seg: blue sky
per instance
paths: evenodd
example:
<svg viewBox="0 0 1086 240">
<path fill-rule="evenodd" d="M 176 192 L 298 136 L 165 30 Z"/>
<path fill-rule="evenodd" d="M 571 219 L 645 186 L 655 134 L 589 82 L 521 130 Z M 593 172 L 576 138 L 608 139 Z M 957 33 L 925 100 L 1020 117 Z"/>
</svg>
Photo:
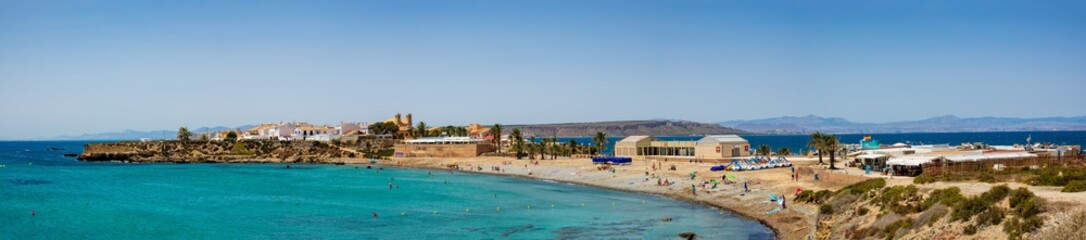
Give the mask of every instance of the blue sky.
<svg viewBox="0 0 1086 240">
<path fill-rule="evenodd" d="M 940 115 L 1029 117 L 1086 115 L 1086 6 L 1084 1 L 407 1 L 0 1 L 0 139 L 21 139 L 129 129 L 174 129 L 179 126 L 226 126 L 295 120 L 321 123 L 380 120 L 400 111 L 432 124 L 572 122 L 666 118 L 709 122 L 808 114 L 841 117 L 860 122 L 911 120 Z"/>
</svg>

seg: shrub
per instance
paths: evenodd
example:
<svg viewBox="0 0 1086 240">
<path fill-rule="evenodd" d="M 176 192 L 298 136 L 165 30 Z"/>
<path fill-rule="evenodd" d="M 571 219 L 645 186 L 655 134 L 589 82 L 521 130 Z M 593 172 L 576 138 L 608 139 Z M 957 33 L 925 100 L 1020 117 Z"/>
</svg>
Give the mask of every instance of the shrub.
<svg viewBox="0 0 1086 240">
<path fill-rule="evenodd" d="M 859 182 L 845 187 L 837 192 L 841 192 L 846 191 L 855 194 L 863 194 L 871 190 L 876 189 L 880 189 L 885 187 L 886 183 L 884 179 L 880 178 L 874 178 L 876 179 L 871 179 Z"/>
<path fill-rule="evenodd" d="M 1065 192 L 1081 192 L 1086 191 L 1086 180 L 1077 180 L 1075 181 L 1070 182 L 1060 191 Z"/>
<path fill-rule="evenodd" d="M 1015 190 L 1010 193 L 1009 207 L 1016 208 L 1018 204 L 1026 200 L 1027 199 L 1035 197 L 1034 193 L 1023 187 Z"/>
<path fill-rule="evenodd" d="M 993 204 L 1002 201 L 1008 195 L 1011 190 L 1007 185 L 996 185 L 998 186 L 993 186 L 990 190 L 982 194 L 981 197 L 984 201 Z"/>
<path fill-rule="evenodd" d="M 857 214 L 861 216 L 866 215 L 869 211 L 869 209 L 865 207 L 861 207 L 857 210 Z"/>
<path fill-rule="evenodd" d="M 828 190 L 822 190 L 815 192 L 811 199 L 813 203 L 821 204 L 831 197 L 833 192 Z"/>
<path fill-rule="evenodd" d="M 921 210 L 926 210 L 936 203 L 941 203 L 946 206 L 951 207 L 955 206 L 966 199 L 960 194 L 960 188 L 956 187 L 950 187 L 952 188 L 938 189 L 933 191 L 928 198 L 923 201 L 920 206 Z"/>
<path fill-rule="evenodd" d="M 918 190 L 914 185 L 909 185 L 907 186 L 896 186 L 884 189 L 881 195 L 876 199 L 881 205 L 881 209 L 886 209 L 888 208 L 896 213 L 904 215 L 912 212 L 916 209 L 910 205 L 902 204 L 903 201 L 916 197 Z"/>
<path fill-rule="evenodd" d="M 896 234 L 899 229 L 908 229 L 912 227 L 912 218 L 903 218 L 885 227 L 882 232 L 883 236 L 888 239 L 892 239 Z"/>
<path fill-rule="evenodd" d="M 919 176 L 914 177 L 913 183 L 916 184 L 922 184 L 931 183 L 935 182 L 936 179 L 932 177 L 927 177 L 923 175 L 919 175 Z"/>
<path fill-rule="evenodd" d="M 941 216 L 942 215 L 937 215 L 932 217 L 931 217 L 927 223 L 928 226 L 930 227 L 934 225 L 934 223 L 938 222 L 940 220 Z"/>
<path fill-rule="evenodd" d="M 952 220 L 959 221 L 966 221 L 970 220 L 973 216 L 988 210 L 990 204 L 978 197 L 970 197 L 956 206 L 953 207 Z"/>
<path fill-rule="evenodd" d="M 1043 225 L 1044 221 L 1038 216 L 1034 216 L 1027 218 L 1021 219 L 1017 218 L 1013 218 L 1007 222 L 1004 226 L 1004 232 L 1008 233 L 1009 239 L 1020 239 L 1023 234 L 1029 233 L 1034 231 L 1038 229 Z"/>
<path fill-rule="evenodd" d="M 1073 181 L 1082 180 L 1086 180 L 1086 168 L 1076 168 L 1054 167 L 1050 167 L 1037 170 L 1034 172 L 1038 175 L 1028 182 L 1033 185 L 1054 186 L 1064 186 Z"/>
<path fill-rule="evenodd" d="M 804 190 L 799 193 L 793 200 L 795 202 L 809 202 L 811 198 L 814 193 L 814 191 L 810 190 Z"/>
<path fill-rule="evenodd" d="M 976 233 L 977 231 L 977 226 L 973 225 L 967 225 L 963 230 L 963 234 L 968 235 L 972 235 Z"/>
<path fill-rule="evenodd" d="M 833 214 L 833 207 L 828 204 L 822 204 L 819 208 L 819 213 L 822 214 Z"/>
<path fill-rule="evenodd" d="M 1014 207 L 1015 214 L 1023 218 L 1027 218 L 1035 216 L 1043 211 L 1043 204 L 1040 198 L 1033 197 L 1025 200 L 1021 202 Z"/>
<path fill-rule="evenodd" d="M 1003 220 L 1005 215 L 1003 209 L 997 207 L 993 207 L 977 216 L 977 224 L 981 226 L 990 225 L 999 225 Z"/>
</svg>

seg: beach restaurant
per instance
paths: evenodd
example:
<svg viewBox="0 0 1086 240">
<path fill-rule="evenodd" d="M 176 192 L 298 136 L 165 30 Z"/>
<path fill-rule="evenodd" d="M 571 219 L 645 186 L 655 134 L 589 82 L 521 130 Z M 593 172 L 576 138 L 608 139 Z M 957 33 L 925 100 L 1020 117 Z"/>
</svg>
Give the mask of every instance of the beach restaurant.
<svg viewBox="0 0 1086 240">
<path fill-rule="evenodd" d="M 706 136 L 696 141 L 673 141 L 661 140 L 652 136 L 644 135 L 640 136 L 629 136 L 615 143 L 614 155 L 635 158 L 670 159 L 727 160 L 737 158 L 745 158 L 750 156 L 750 146 L 748 141 L 736 135 L 712 135 Z"/>
</svg>

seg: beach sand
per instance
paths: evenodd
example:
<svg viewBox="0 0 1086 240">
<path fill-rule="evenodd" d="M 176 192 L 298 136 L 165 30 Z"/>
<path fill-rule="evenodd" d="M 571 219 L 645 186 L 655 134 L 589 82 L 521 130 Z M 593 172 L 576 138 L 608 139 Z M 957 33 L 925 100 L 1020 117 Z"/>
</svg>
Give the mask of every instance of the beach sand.
<svg viewBox="0 0 1086 240">
<path fill-rule="evenodd" d="M 741 172 L 709 171 L 710 163 L 692 163 L 686 160 L 652 161 L 635 161 L 629 165 L 615 166 L 615 171 L 600 170 L 587 159 L 560 158 L 556 160 L 533 160 L 504 157 L 477 157 L 473 158 L 405 158 L 382 160 L 381 164 L 407 167 L 449 170 L 452 165 L 461 167 L 458 171 L 511 176 L 558 181 L 625 191 L 657 194 L 716 207 L 757 220 L 772 228 L 780 239 L 803 239 L 815 233 L 817 205 L 795 203 L 791 201 L 798 187 L 807 190 L 838 189 L 843 186 L 867 179 L 854 174 L 863 174 L 858 171 L 847 174 L 810 167 L 818 160 L 807 158 L 790 158 L 800 173 L 800 181 L 792 181 L 790 168 L 778 168 Z M 771 210 L 780 206 L 770 201 L 769 193 L 788 198 L 787 208 L 771 214 Z M 712 182 L 702 188 L 703 181 L 720 180 L 724 174 L 735 176 L 733 184 L 720 183 L 716 189 L 712 189 Z M 669 186 L 658 186 L 654 174 L 673 183 Z M 814 181 L 811 172 L 819 172 L 821 180 Z M 750 192 L 743 192 L 743 182 L 748 184 Z M 691 194 L 691 185 L 696 185 L 697 195 Z M 653 171 L 652 164 L 657 164 L 663 168 Z M 696 178 L 691 181 L 690 172 L 696 172 Z M 673 171 L 668 170 L 672 164 L 677 168 Z M 501 168 L 497 172 L 492 167 Z"/>
</svg>

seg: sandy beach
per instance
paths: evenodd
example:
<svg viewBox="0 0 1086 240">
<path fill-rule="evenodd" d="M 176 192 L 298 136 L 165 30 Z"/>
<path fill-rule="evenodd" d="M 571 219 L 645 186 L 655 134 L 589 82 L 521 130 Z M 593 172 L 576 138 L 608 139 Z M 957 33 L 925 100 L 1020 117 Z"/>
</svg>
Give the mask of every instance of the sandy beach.
<svg viewBox="0 0 1086 240">
<path fill-rule="evenodd" d="M 803 239 L 815 233 L 817 206 L 788 202 L 786 208 L 770 213 L 781 206 L 771 201 L 769 193 L 791 199 L 799 187 L 805 190 L 835 189 L 866 178 L 859 176 L 833 173 L 810 167 L 818 160 L 805 158 L 792 159 L 801 178 L 794 182 L 790 176 L 792 168 L 779 168 L 739 172 L 709 171 L 710 163 L 693 163 L 686 160 L 650 161 L 636 161 L 629 165 L 614 166 L 614 171 L 598 169 L 589 159 L 560 158 L 556 160 L 520 160 L 504 157 L 478 157 L 474 158 L 405 158 L 381 161 L 385 164 L 407 167 L 437 169 L 512 176 L 572 183 L 617 190 L 657 194 L 712 206 L 757 220 L 771 227 L 780 239 Z M 726 173 L 731 183 L 719 183 L 715 189 L 711 180 L 721 181 Z M 812 176 L 815 171 L 819 172 L 821 180 L 815 181 Z M 662 183 L 665 179 L 671 185 L 665 186 L 658 185 L 658 180 Z M 750 191 L 743 191 L 745 182 Z M 696 189 L 696 194 L 691 192 L 691 185 Z M 697 173 L 692 180 L 690 173 Z M 653 164 L 659 166 L 653 171 Z M 676 170 L 669 170 L 673 164 Z M 459 166 L 458 170 L 449 166 Z"/>
</svg>

